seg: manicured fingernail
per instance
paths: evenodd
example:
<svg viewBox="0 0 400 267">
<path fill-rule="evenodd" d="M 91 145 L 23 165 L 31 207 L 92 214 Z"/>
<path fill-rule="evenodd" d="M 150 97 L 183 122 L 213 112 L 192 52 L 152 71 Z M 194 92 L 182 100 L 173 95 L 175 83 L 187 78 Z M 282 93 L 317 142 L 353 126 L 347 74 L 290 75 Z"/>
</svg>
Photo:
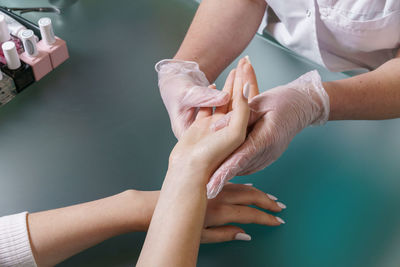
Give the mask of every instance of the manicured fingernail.
<svg viewBox="0 0 400 267">
<path fill-rule="evenodd" d="M 250 86 L 249 83 L 250 82 L 246 82 L 243 89 L 243 96 L 247 99 L 248 99 Z"/>
<path fill-rule="evenodd" d="M 237 233 L 235 236 L 235 240 L 248 241 L 250 241 L 251 240 L 251 236 L 245 233 Z"/>
<path fill-rule="evenodd" d="M 281 224 L 285 224 L 285 222 L 282 218 L 278 217 L 276 217 L 277 221 L 281 223 Z"/>
<path fill-rule="evenodd" d="M 246 183 L 243 185 L 249 186 L 253 186 L 253 183 Z"/>
<path fill-rule="evenodd" d="M 250 59 L 248 55 L 246 55 L 245 58 L 250 65 L 251 63 Z"/>
<path fill-rule="evenodd" d="M 278 198 L 270 194 L 267 194 L 268 198 L 269 198 L 274 201 L 276 201 Z"/>
<path fill-rule="evenodd" d="M 286 209 L 287 208 L 286 205 L 280 202 L 275 203 L 282 209 Z"/>
</svg>

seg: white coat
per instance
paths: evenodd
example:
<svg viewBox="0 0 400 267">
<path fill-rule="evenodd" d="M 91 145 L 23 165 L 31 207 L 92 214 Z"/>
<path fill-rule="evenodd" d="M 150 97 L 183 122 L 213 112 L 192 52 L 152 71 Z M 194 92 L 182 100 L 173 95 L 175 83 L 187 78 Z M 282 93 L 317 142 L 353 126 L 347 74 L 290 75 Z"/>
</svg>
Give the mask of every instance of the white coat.
<svg viewBox="0 0 400 267">
<path fill-rule="evenodd" d="M 400 0 L 267 0 L 268 6 L 267 12 L 259 29 L 266 30 L 284 46 L 313 61 L 333 71 L 342 71 L 360 68 L 372 70 L 394 57 L 400 46 Z"/>
</svg>

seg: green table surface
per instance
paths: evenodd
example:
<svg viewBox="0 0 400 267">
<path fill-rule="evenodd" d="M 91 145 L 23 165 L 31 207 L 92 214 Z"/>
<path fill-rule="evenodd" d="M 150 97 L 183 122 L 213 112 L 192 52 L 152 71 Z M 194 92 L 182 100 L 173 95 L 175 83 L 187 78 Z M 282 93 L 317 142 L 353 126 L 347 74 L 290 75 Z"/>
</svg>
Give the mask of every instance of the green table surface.
<svg viewBox="0 0 400 267">
<path fill-rule="evenodd" d="M 0 216 L 27 210 L 31 212 L 61 207 L 108 196 L 132 188 L 143 190 L 159 189 L 165 174 L 169 154 L 176 141 L 171 131 L 168 117 L 159 94 L 154 64 L 160 59 L 172 57 L 184 36 L 198 4 L 188 0 L 87 0 L 76 1 L 59 16 L 52 15 L 56 34 L 67 41 L 71 58 L 39 82 L 30 87 L 5 106 L 0 108 Z M 288 149 L 278 161 L 263 171 L 244 177 L 235 178 L 235 182 L 252 182 L 260 189 L 275 195 L 289 207 L 279 215 L 288 223 L 276 228 L 253 225 L 242 226 L 254 239 L 250 242 L 234 242 L 201 246 L 198 266 L 400 266 L 400 137 L 400 120 L 330 122 L 326 126 L 307 128 L 295 137 Z M 262 91 L 290 81 L 307 71 L 317 68 L 325 81 L 345 78 L 344 74 L 332 73 L 288 53 L 257 35 L 244 53 L 249 55 L 256 70 Z M 136 261 L 145 237 L 145 233 L 133 233 L 114 238 L 69 259 L 59 266 L 132 266 Z M 20 0 L 17 4 L 21 6 L 32 6 L 31 0 Z M 226 76 L 226 70 L 216 82 L 220 88 Z M 38 20 L 39 14 L 26 14 L 27 19 Z M 16 5 L 15 1 L 9 0 L 0 4 Z M 47 1 L 34 1 L 38 5 L 48 5 Z"/>
</svg>

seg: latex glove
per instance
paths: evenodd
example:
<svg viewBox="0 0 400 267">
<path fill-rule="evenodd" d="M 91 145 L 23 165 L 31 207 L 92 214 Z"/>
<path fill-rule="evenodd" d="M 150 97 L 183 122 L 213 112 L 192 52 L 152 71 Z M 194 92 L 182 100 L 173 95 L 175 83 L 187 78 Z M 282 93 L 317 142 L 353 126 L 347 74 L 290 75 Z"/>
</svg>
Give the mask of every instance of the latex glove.
<svg viewBox="0 0 400 267">
<path fill-rule="evenodd" d="M 172 129 L 176 137 L 179 139 L 183 133 L 192 123 L 195 119 L 197 114 L 198 108 L 203 107 L 214 107 L 223 105 L 229 102 L 230 94 L 209 88 L 209 82 L 204 74 L 199 68 L 196 62 L 176 60 L 171 60 L 167 59 L 161 61 L 156 64 L 155 68 L 158 73 L 159 85 L 161 96 L 168 112 L 170 118 Z"/>
<path fill-rule="evenodd" d="M 312 71 L 305 74 L 294 81 L 288 84 L 271 89 L 255 97 L 250 101 L 249 106 L 251 110 L 251 114 L 249 122 L 251 129 L 245 141 L 213 174 L 207 186 L 207 192 L 208 198 L 214 198 L 221 190 L 226 182 L 237 175 L 247 175 L 263 169 L 278 159 L 288 146 L 293 137 L 303 129 L 309 125 L 322 125 L 328 120 L 329 114 L 329 97 L 322 85 L 320 76 L 317 71 Z M 230 114 L 228 113 L 224 118 L 212 126 L 217 130 L 226 126 L 229 122 Z"/>
</svg>

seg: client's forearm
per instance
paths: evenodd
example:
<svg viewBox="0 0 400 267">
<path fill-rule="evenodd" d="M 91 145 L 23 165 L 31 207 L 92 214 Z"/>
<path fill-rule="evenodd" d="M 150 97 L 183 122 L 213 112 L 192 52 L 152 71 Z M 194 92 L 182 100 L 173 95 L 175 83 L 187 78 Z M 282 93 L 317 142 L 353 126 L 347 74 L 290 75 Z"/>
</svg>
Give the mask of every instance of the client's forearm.
<svg viewBox="0 0 400 267">
<path fill-rule="evenodd" d="M 195 266 L 197 258 L 201 234 L 203 226 L 207 203 L 205 182 L 199 183 L 199 172 L 178 170 L 177 171 L 169 170 L 164 182 L 161 192 L 149 229 L 137 266 L 163 266 L 180 267 Z"/>
<path fill-rule="evenodd" d="M 199 64 L 200 68 L 206 75 L 209 81 L 213 82 L 218 76 L 244 49 L 253 37 L 257 30 L 266 9 L 266 4 L 265 0 L 203 0 L 199 7 L 185 38 L 179 50 L 175 56 L 176 59 L 195 61 Z"/>
<path fill-rule="evenodd" d="M 330 98 L 330 120 L 376 120 L 398 118 L 400 117 L 400 58 L 396 58 L 387 62 L 374 71 L 356 76 L 346 79 L 324 83 L 324 87 Z"/>
<path fill-rule="evenodd" d="M 28 217 L 28 226 L 31 244 L 32 249 L 38 266 L 53 266 L 81 251 L 97 244 L 111 237 L 135 230 L 142 230 L 142 222 L 146 212 L 141 208 L 140 199 L 136 194 L 141 193 L 137 191 L 129 190 L 114 196 L 86 203 L 58 209 L 29 214 Z"/>
</svg>

